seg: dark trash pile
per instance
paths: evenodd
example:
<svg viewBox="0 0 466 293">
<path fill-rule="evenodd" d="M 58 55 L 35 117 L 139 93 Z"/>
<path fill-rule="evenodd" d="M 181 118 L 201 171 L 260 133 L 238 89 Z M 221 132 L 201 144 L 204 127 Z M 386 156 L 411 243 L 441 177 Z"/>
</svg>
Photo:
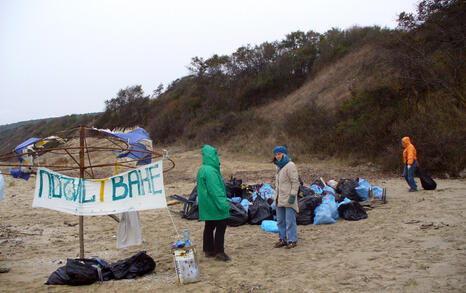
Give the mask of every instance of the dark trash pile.
<svg viewBox="0 0 466 293">
<path fill-rule="evenodd" d="M 305 186 L 301 179 L 298 194 L 298 202 L 299 212 L 296 216 L 297 225 L 315 224 L 314 225 L 335 223 L 338 218 L 354 221 L 367 218 L 367 214 L 364 208 L 359 202 L 371 199 L 385 200 L 385 190 L 376 186 L 372 186 L 364 179 L 357 178 L 356 180 L 350 179 L 341 179 L 332 187 L 320 179 L 313 182 L 310 187 Z M 275 211 L 275 190 L 268 184 L 244 185 L 241 179 L 231 178 L 225 185 L 228 201 L 230 205 L 230 216 L 227 220 L 228 226 L 238 226 L 246 224 L 259 225 L 265 220 L 276 220 Z M 199 220 L 199 214 L 197 196 L 197 187 L 194 187 L 188 198 L 177 195 L 170 196 L 171 199 L 182 201 L 184 205 L 180 213 L 183 218 L 190 220 Z"/>
<path fill-rule="evenodd" d="M 88 285 L 98 281 L 107 281 L 113 279 L 119 280 L 122 279 L 133 279 L 139 276 L 141 276 L 154 270 L 156 265 L 154 260 L 144 251 L 141 251 L 136 254 L 126 259 L 110 264 L 102 260 L 96 258 L 86 259 L 68 259 L 66 265 L 59 268 L 54 272 L 50 276 L 45 284 L 48 285 L 72 285 L 76 286 L 81 285 Z"/>
</svg>

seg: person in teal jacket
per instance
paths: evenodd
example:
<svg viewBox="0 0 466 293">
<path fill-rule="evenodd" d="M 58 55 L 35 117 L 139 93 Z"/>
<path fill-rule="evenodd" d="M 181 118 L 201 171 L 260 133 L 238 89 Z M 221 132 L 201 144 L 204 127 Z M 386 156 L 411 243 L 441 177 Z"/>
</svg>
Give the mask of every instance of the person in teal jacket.
<svg viewBox="0 0 466 293">
<path fill-rule="evenodd" d="M 230 257 L 224 253 L 224 237 L 227 224 L 226 220 L 230 215 L 230 206 L 228 202 L 224 182 L 220 170 L 220 165 L 217 150 L 213 147 L 209 145 L 205 145 L 202 149 L 203 163 L 197 174 L 197 187 L 199 214 L 199 221 L 205 221 L 205 225 L 203 237 L 203 247 L 206 257 L 216 257 L 217 260 L 225 261 L 229 261 Z M 215 229 L 215 238 L 214 236 Z"/>
</svg>

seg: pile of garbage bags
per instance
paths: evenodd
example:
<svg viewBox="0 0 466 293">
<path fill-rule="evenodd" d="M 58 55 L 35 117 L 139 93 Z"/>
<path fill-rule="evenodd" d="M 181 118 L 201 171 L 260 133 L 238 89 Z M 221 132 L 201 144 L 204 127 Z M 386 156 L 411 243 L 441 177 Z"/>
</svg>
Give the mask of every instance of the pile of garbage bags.
<svg viewBox="0 0 466 293">
<path fill-rule="evenodd" d="M 371 199 L 382 199 L 384 195 L 384 190 L 377 186 L 371 186 L 369 182 L 359 177 L 355 180 L 344 178 L 338 181 L 330 180 L 328 185 L 321 179 L 316 180 L 308 188 L 301 180 L 297 196 L 299 211 L 296 215 L 297 225 L 320 224 L 333 224 L 340 218 L 354 221 L 367 218 L 367 214 L 364 208 L 359 202 Z M 227 224 L 234 227 L 243 225 L 247 223 L 254 225 L 261 225 L 264 221 L 275 220 L 275 190 L 268 184 L 244 185 L 241 179 L 231 178 L 225 185 L 228 201 L 230 205 L 230 216 L 227 220 Z M 197 199 L 197 187 L 194 187 L 188 199 L 182 199 L 178 196 L 172 198 L 183 200 L 184 206 L 180 213 L 182 217 L 190 220 L 199 219 L 199 215 Z"/>
<path fill-rule="evenodd" d="M 110 264 L 103 260 L 97 258 L 85 259 L 68 259 L 66 265 L 59 268 L 54 272 L 50 276 L 45 284 L 48 285 L 71 285 L 75 286 L 82 285 L 88 285 L 98 281 L 102 282 L 114 279 L 118 280 L 123 279 L 132 279 L 145 274 L 151 272 L 155 269 L 156 265 L 155 261 L 144 251 L 141 251 L 136 254 L 128 258 Z"/>
</svg>

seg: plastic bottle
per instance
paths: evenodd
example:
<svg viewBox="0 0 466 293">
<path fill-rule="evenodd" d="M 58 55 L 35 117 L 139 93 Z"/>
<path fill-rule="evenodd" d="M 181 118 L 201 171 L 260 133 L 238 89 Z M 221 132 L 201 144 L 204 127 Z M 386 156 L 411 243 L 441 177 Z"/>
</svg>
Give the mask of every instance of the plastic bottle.
<svg viewBox="0 0 466 293">
<path fill-rule="evenodd" d="M 190 247 L 191 245 L 189 234 L 188 229 L 185 229 L 184 232 L 184 237 L 185 247 Z"/>
</svg>

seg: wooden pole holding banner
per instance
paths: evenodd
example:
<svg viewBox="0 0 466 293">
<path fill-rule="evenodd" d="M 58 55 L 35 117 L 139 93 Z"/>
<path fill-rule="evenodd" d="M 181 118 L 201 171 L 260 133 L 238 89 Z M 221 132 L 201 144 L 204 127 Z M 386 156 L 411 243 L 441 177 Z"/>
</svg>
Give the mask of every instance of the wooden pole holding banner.
<svg viewBox="0 0 466 293">
<path fill-rule="evenodd" d="M 79 154 L 80 160 L 80 178 L 84 178 L 84 170 L 85 172 L 84 163 L 84 158 L 85 160 L 84 152 L 85 132 L 85 128 L 84 126 L 80 126 L 80 150 Z M 79 231 L 80 251 L 80 258 L 84 258 L 84 245 L 83 228 L 84 222 L 83 220 L 83 216 L 79 216 Z"/>
</svg>

